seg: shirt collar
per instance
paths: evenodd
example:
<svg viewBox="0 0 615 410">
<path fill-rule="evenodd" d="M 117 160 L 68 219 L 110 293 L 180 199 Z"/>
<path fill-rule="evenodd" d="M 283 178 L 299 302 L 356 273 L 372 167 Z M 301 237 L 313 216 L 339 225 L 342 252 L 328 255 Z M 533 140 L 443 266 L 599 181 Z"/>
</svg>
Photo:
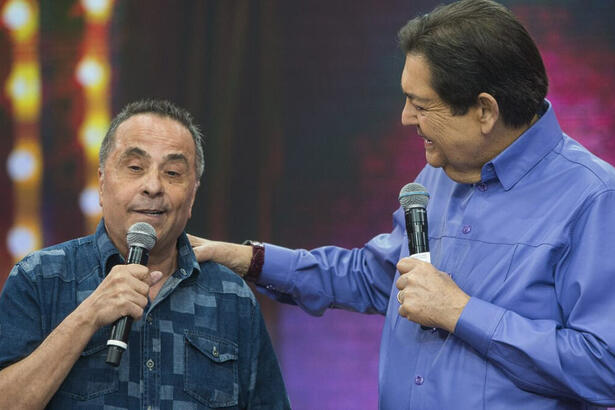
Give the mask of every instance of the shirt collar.
<svg viewBox="0 0 615 410">
<path fill-rule="evenodd" d="M 114 265 L 125 263 L 125 260 L 111 241 L 106 231 L 104 220 L 102 218 L 97 227 L 95 234 L 95 241 L 100 258 L 103 276 L 106 275 Z M 196 272 L 200 273 L 201 270 L 185 232 L 182 232 L 177 242 L 178 252 L 178 270 L 182 275 L 187 277 Z"/>
<path fill-rule="evenodd" d="M 528 129 L 508 147 L 492 160 L 482 167 L 481 178 L 484 182 L 494 177 L 499 180 L 505 190 L 511 189 L 518 181 L 550 152 L 562 138 L 562 131 L 549 101 L 545 99 L 543 107 L 544 114 Z"/>
</svg>

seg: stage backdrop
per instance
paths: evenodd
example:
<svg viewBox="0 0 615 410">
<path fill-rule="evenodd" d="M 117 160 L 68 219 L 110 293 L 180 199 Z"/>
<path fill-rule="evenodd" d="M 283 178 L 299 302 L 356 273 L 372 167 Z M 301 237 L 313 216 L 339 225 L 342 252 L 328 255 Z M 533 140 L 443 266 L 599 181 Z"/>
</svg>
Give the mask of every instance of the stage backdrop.
<svg viewBox="0 0 615 410">
<path fill-rule="evenodd" d="M 403 59 L 396 42 L 396 32 L 411 16 L 431 10 L 438 2 L 430 0 L 358 1 L 187 1 L 2 0 L 0 42 L 0 198 L 0 287 L 12 265 L 24 252 L 93 232 L 99 217 L 96 192 L 96 152 L 109 118 L 130 101 L 148 97 L 169 99 L 191 111 L 205 132 L 206 168 L 188 231 L 214 239 L 235 241 L 258 239 L 292 247 L 309 248 L 329 244 L 356 248 L 378 233 L 389 231 L 400 187 L 413 180 L 425 161 L 421 142 L 414 129 L 399 126 L 403 99 L 399 85 Z M 521 18 L 535 38 L 545 59 L 550 80 L 549 95 L 565 131 L 604 159 L 615 165 L 615 2 L 596 0 L 504 1 Z M 377 371 L 379 339 L 384 318 L 330 310 L 321 318 L 313 318 L 294 307 L 282 306 L 260 298 L 295 409 L 377 409 Z"/>
</svg>

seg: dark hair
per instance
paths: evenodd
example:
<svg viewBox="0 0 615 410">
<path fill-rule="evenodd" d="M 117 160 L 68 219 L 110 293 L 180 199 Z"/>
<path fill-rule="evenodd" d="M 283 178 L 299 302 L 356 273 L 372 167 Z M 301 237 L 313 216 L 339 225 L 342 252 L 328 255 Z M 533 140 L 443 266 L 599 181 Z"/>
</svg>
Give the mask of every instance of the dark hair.
<svg viewBox="0 0 615 410">
<path fill-rule="evenodd" d="M 443 101 L 450 106 L 453 115 L 464 115 L 470 107 L 476 105 L 478 96 L 482 91 L 490 94 L 497 100 L 504 125 L 518 127 L 529 124 L 539 110 L 547 92 L 548 82 L 543 62 L 536 45 L 524 27 L 506 7 L 489 0 L 464 0 L 436 8 L 431 13 L 411 19 L 398 33 L 400 45 L 404 54 L 416 54 L 425 57 L 430 67 L 432 87 Z"/>
<path fill-rule="evenodd" d="M 124 107 L 121 112 L 114 117 L 102 142 L 99 153 L 99 167 L 103 172 L 105 162 L 109 154 L 113 147 L 115 134 L 119 125 L 131 117 L 138 114 L 153 114 L 163 117 L 167 117 L 180 123 L 190 132 L 195 143 L 196 159 L 195 163 L 197 179 L 202 176 L 204 168 L 204 156 L 202 144 L 203 140 L 203 136 L 197 125 L 194 122 L 190 113 L 184 109 L 179 107 L 168 101 L 164 100 L 150 100 L 137 101 L 129 104 Z"/>
</svg>

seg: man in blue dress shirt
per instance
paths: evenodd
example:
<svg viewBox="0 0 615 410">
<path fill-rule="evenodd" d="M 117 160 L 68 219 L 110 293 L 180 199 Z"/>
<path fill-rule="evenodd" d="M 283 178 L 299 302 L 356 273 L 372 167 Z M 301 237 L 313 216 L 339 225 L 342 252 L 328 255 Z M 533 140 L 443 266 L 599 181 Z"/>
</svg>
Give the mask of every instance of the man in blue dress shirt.
<svg viewBox="0 0 615 410">
<path fill-rule="evenodd" d="M 406 99 L 401 118 L 403 125 L 414 126 L 424 141 L 427 164 L 416 179 L 431 193 L 428 210 L 431 263 L 409 258 L 403 210 L 393 213 L 393 232 L 376 236 L 359 249 L 350 250 L 329 246 L 307 251 L 253 243 L 251 247 L 192 238 L 198 258 L 216 260 L 255 281 L 265 293 L 282 302 L 294 303 L 315 316 L 330 307 L 387 315 L 381 341 L 379 376 L 379 404 L 381 409 L 584 409 L 615 404 L 615 169 L 562 132 L 550 103 L 545 99 L 548 83 L 541 56 L 527 31 L 505 7 L 488 0 L 465 0 L 445 6 L 407 22 L 398 35 L 406 58 L 400 82 Z"/>
<path fill-rule="evenodd" d="M 198 263 L 184 232 L 203 170 L 202 138 L 189 113 L 166 101 L 140 101 L 129 105 L 113 120 L 100 150 L 99 191 L 103 217 L 95 234 L 31 253 L 13 268 L 0 296 L 0 409 L 7 409 L 199 409 L 290 409 L 278 364 L 256 299 L 244 281 L 226 268 L 213 262 Z M 146 222 L 156 229 L 157 241 L 150 253 L 148 266 L 123 263 L 127 252 L 126 233 L 134 222 Z M 118 368 L 105 363 L 110 325 L 123 315 L 135 318 L 126 350 Z"/>
</svg>

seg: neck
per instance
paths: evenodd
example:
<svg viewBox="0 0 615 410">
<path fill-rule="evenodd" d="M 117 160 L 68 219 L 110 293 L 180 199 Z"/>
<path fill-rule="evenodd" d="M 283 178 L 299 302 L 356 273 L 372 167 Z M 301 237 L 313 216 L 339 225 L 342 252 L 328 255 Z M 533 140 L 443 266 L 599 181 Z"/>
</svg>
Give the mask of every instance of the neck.
<svg viewBox="0 0 615 410">
<path fill-rule="evenodd" d="M 167 277 L 174 273 L 178 266 L 178 252 L 176 242 L 167 246 L 160 246 L 163 244 L 158 243 L 149 254 L 147 267 L 152 271 L 156 270 L 162 272 L 164 277 Z M 112 239 L 112 241 L 120 253 L 123 257 L 128 257 L 128 249 L 125 244 L 118 245 Z"/>
<path fill-rule="evenodd" d="M 488 162 L 492 160 L 508 147 L 515 141 L 539 119 L 536 114 L 529 124 L 516 128 L 509 128 L 498 122 L 494 127 L 492 131 L 489 135 L 484 135 L 488 145 L 480 150 L 484 155 L 482 159 L 477 162 L 475 167 L 470 166 L 466 169 L 443 169 L 448 176 L 457 183 L 468 184 L 476 183 L 481 181 L 482 167 Z"/>
<path fill-rule="evenodd" d="M 178 266 L 178 252 L 176 246 L 171 246 L 170 249 L 162 251 L 155 248 L 153 250 L 154 252 L 150 253 L 148 261 L 148 268 L 152 271 L 156 270 L 162 272 L 164 277 L 168 277 L 176 271 Z"/>
</svg>

